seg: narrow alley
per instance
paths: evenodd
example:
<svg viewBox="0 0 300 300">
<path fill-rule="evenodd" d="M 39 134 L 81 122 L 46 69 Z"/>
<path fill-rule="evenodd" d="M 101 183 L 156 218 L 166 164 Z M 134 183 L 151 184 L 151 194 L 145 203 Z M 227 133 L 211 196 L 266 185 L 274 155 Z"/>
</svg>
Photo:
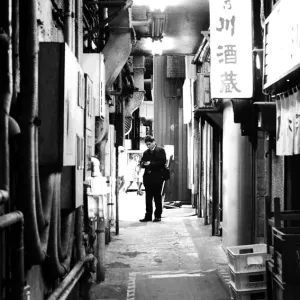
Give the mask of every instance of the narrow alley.
<svg viewBox="0 0 300 300">
<path fill-rule="evenodd" d="M 300 98 L 300 0 L 2 0 L 0 4 L 0 300 L 282 300 L 300 300 Z"/>
<path fill-rule="evenodd" d="M 173 209 L 164 209 L 161 223 L 148 222 L 141 224 L 138 220 L 144 215 L 144 195 L 139 197 L 134 189 L 127 194 L 123 193 L 120 196 L 120 228 L 119 235 L 112 234 L 112 240 L 106 250 L 106 266 L 105 281 L 99 284 L 95 284 L 91 291 L 93 299 L 128 300 L 169 299 L 176 300 L 182 299 L 187 300 L 191 299 L 210 300 L 230 300 L 227 282 L 229 278 L 227 267 L 227 258 L 221 244 L 221 237 L 211 236 L 211 227 L 203 225 L 203 219 L 199 218 L 194 214 L 194 210 L 189 204 Z"/>
</svg>

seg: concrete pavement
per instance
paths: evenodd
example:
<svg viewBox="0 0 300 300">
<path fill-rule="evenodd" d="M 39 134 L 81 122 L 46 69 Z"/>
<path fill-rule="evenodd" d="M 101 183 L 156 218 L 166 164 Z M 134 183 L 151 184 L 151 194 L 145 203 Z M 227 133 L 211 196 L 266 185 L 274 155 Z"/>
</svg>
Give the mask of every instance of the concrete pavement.
<svg viewBox="0 0 300 300">
<path fill-rule="evenodd" d="M 127 194 L 121 194 L 120 201 L 120 231 L 118 237 L 112 231 L 112 240 L 106 249 L 106 265 L 105 282 L 94 284 L 91 291 L 92 299 L 99 300 L 103 299 L 118 300 L 148 300 L 152 299 L 167 300 L 188 300 L 192 299 L 211 300 L 230 300 L 228 285 L 229 276 L 228 272 L 227 258 L 221 246 L 221 237 L 211 237 L 211 226 L 203 226 L 203 220 L 198 218 L 194 215 L 194 209 L 190 206 L 186 206 L 176 209 L 164 209 L 161 223 L 141 223 L 137 221 L 144 216 L 144 196 L 138 196 L 135 190 Z"/>
</svg>

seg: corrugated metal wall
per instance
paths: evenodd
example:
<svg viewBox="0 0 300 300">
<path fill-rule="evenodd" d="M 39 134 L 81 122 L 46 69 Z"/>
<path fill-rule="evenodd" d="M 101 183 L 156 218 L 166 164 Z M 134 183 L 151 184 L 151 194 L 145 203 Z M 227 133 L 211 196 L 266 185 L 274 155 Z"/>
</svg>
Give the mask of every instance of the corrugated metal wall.
<svg viewBox="0 0 300 300">
<path fill-rule="evenodd" d="M 174 145 L 174 157 L 175 161 L 174 174 L 174 182 L 173 186 L 174 190 L 172 194 L 173 198 L 171 201 L 181 201 L 185 203 L 191 203 L 191 193 L 187 186 L 187 125 L 183 125 L 183 114 L 182 95 L 181 91 L 183 80 L 179 79 L 170 79 L 166 78 L 167 62 L 166 56 L 155 56 L 153 59 L 153 73 L 154 79 L 153 83 L 154 107 L 154 136 L 158 145 Z"/>
</svg>

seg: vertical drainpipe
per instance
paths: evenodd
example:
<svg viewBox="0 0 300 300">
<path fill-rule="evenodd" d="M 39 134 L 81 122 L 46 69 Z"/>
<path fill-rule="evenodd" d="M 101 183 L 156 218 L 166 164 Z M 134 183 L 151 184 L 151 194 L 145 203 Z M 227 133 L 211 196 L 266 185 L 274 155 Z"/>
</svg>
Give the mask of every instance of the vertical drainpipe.
<svg viewBox="0 0 300 300">
<path fill-rule="evenodd" d="M 65 0 L 65 10 L 64 29 L 64 38 L 66 43 L 67 43 L 73 53 L 72 40 L 72 4 L 73 0 Z"/>
<path fill-rule="evenodd" d="M 119 145 L 124 146 L 124 137 L 125 117 L 125 99 L 120 94 L 119 98 L 120 104 L 120 109 L 121 121 L 119 120 L 118 124 L 120 129 L 116 131 L 121 133 L 120 135 L 116 137 L 116 144 Z M 116 186 L 116 210 L 115 225 L 116 235 L 120 234 L 119 233 L 119 192 L 117 184 Z M 122 92 L 123 79 L 122 75 L 122 71 L 121 71 L 118 77 L 118 90 Z M 117 175 L 118 177 L 119 163 L 119 158 L 118 153 L 119 155 L 118 149 L 116 149 L 117 157 L 116 163 L 117 163 Z M 119 179 L 117 176 L 116 181 L 117 183 Z"/>
<path fill-rule="evenodd" d="M 81 62 L 81 55 L 83 51 L 83 39 L 82 12 L 82 0 L 75 0 L 75 10 L 76 14 L 75 29 L 76 34 L 75 37 L 75 54 L 77 58 L 79 63 Z"/>
<path fill-rule="evenodd" d="M 12 63 L 13 63 L 13 93 L 12 101 L 13 105 L 16 102 L 18 93 L 20 88 L 20 83 L 19 85 L 20 80 L 19 71 L 19 0 L 14 0 L 14 4 L 12 7 L 12 14 L 13 18 L 12 23 L 12 27 L 13 27 L 12 31 L 13 37 L 12 35 L 13 51 L 13 56 L 14 58 Z"/>
<path fill-rule="evenodd" d="M 104 195 L 97 200 L 102 202 L 102 204 L 99 203 L 98 207 L 102 206 L 102 210 L 99 210 L 97 218 L 97 231 L 96 229 L 97 237 L 96 253 L 97 260 L 96 281 L 100 282 L 105 280 L 105 262 L 104 264 L 105 256 L 105 220 L 103 210 L 103 205 L 106 205 L 103 200 Z M 106 117 L 100 124 L 106 132 L 102 138 L 99 149 L 100 153 L 100 160 L 101 172 L 104 177 L 105 174 L 105 147 L 107 142 L 108 136 L 108 126 L 104 123 L 108 123 L 108 112 Z M 105 45 L 105 34 L 104 30 L 105 24 L 101 24 L 99 29 L 98 52 L 102 52 Z M 107 18 L 107 8 L 101 5 L 99 8 L 99 17 L 100 23 Z"/>
<path fill-rule="evenodd" d="M 12 62 L 11 35 L 11 14 L 12 6 L 11 1 L 8 1 L 7 9 L 8 15 L 8 26 L 4 29 L 7 31 L 0 32 L 0 55 L 1 59 L 0 64 L 0 83 L 1 81 L 0 90 L 0 204 L 7 201 L 9 196 L 8 192 L 9 188 L 9 154 L 8 131 L 8 122 L 11 103 L 12 97 L 12 67 L 11 62 Z"/>
<path fill-rule="evenodd" d="M 232 103 L 230 99 L 224 100 L 223 119 L 223 185 L 222 189 L 223 205 L 223 243 L 225 247 L 238 245 L 251 244 L 252 220 L 252 162 L 251 145 L 247 137 L 241 136 L 240 125 L 234 123 L 234 117 Z"/>
<path fill-rule="evenodd" d="M 102 51 L 105 45 L 106 41 L 106 35 L 104 31 L 105 27 L 106 24 L 102 23 L 100 26 L 99 31 L 99 37 L 98 41 L 99 47 L 98 45 L 99 52 L 103 52 Z M 99 12 L 99 18 L 100 22 L 101 22 L 106 19 L 107 19 L 108 15 L 108 9 L 102 5 L 100 5 Z"/>
</svg>

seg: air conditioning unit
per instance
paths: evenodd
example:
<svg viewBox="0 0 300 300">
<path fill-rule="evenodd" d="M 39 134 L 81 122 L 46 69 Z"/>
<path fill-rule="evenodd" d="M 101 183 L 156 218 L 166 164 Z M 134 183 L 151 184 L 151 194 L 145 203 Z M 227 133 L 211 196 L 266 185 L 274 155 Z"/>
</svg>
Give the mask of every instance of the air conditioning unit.
<svg viewBox="0 0 300 300">
<path fill-rule="evenodd" d="M 98 117 L 105 118 L 105 104 L 106 100 L 105 95 L 105 70 L 104 55 L 101 53 L 84 53 L 82 56 L 82 62 L 83 68 L 93 82 L 93 94 L 95 98 L 95 116 Z"/>
</svg>

